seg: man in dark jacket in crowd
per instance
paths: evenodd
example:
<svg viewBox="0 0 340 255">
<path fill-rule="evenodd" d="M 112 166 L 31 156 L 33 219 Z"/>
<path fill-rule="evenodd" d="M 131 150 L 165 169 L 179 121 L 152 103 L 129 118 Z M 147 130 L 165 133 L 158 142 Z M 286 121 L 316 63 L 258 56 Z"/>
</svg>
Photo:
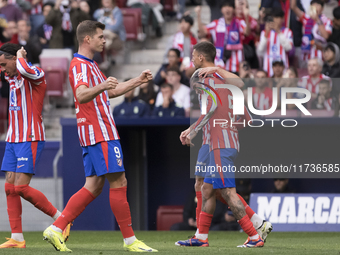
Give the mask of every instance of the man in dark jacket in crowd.
<svg viewBox="0 0 340 255">
<path fill-rule="evenodd" d="M 339 48 L 336 44 L 332 43 L 328 43 L 324 50 L 324 63 L 322 71 L 322 73 L 332 78 L 340 78 L 340 62 L 339 64 L 340 59 L 340 55 Z"/>
</svg>

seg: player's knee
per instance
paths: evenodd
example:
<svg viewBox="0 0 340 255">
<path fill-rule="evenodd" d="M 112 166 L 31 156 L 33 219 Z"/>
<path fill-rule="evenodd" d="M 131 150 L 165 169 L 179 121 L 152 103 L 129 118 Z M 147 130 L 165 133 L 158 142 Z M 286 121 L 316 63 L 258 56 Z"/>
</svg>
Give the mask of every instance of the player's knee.
<svg viewBox="0 0 340 255">
<path fill-rule="evenodd" d="M 197 192 L 201 191 L 203 184 L 203 178 L 202 180 L 198 179 L 197 178 L 194 186 L 196 192 Z"/>
<path fill-rule="evenodd" d="M 26 192 L 25 192 L 27 189 L 28 185 L 18 185 L 14 187 L 15 191 L 15 193 L 22 197 L 24 196 Z"/>
<path fill-rule="evenodd" d="M 119 180 L 121 187 L 126 187 L 127 185 L 127 180 L 125 176 Z"/>
<path fill-rule="evenodd" d="M 214 190 L 212 185 L 210 184 L 204 183 L 202 186 L 202 197 L 207 200 L 208 199 L 212 197 L 213 195 L 214 197 Z"/>
</svg>

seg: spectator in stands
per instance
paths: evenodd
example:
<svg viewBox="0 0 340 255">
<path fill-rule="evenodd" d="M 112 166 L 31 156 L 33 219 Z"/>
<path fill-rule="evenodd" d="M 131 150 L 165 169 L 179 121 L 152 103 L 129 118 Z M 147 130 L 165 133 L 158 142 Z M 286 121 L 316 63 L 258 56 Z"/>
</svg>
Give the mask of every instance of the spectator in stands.
<svg viewBox="0 0 340 255">
<path fill-rule="evenodd" d="M 265 16 L 266 16 L 271 13 L 273 9 L 279 8 L 283 10 L 284 14 L 284 27 L 289 28 L 292 30 L 295 49 L 296 54 L 300 51 L 296 50 L 301 46 L 302 30 L 302 24 L 298 21 L 296 16 L 294 12 L 291 11 L 290 6 L 290 1 L 288 0 L 261 0 L 261 5 L 259 13 L 259 17 L 260 29 L 263 30 L 265 26 L 264 20 Z M 297 0 L 297 5 L 300 10 L 304 10 L 304 9 L 300 0 Z M 292 59 L 293 61 L 293 56 Z"/>
<path fill-rule="evenodd" d="M 45 18 L 43 14 L 43 0 L 30 0 L 31 4 L 31 7 L 29 11 L 28 10 L 29 16 L 29 18 L 31 26 L 31 35 L 35 35 L 37 31 L 38 28 L 44 24 L 45 20 Z"/>
<path fill-rule="evenodd" d="M 311 96 L 312 101 L 316 98 L 318 93 L 319 93 L 319 82 L 324 79 L 328 80 L 331 79 L 327 76 L 321 73 L 322 72 L 323 62 L 321 59 L 317 58 L 313 58 L 308 61 L 308 75 L 303 77 L 302 78 L 299 83 L 299 87 L 301 87 L 305 88 L 310 91 L 312 95 Z"/>
<path fill-rule="evenodd" d="M 321 80 L 319 83 L 319 92 L 316 99 L 312 102 L 312 108 L 315 109 L 323 109 L 329 111 L 334 110 L 337 102 L 336 97 L 333 97 L 331 93 L 332 89 L 331 82 L 328 80 Z"/>
<path fill-rule="evenodd" d="M 153 80 L 150 80 L 150 81 L 141 85 L 140 84 L 140 89 L 138 97 L 138 99 L 142 100 L 150 106 L 151 110 L 152 110 L 155 104 L 157 94 L 154 89 L 154 84 Z"/>
<path fill-rule="evenodd" d="M 79 6 L 80 10 L 81 10 L 86 13 L 90 15 L 91 10 L 89 4 L 87 0 L 82 0 L 79 2 Z"/>
<path fill-rule="evenodd" d="M 150 19 L 152 23 L 152 27 L 155 32 L 157 37 L 162 37 L 163 33 L 161 27 L 164 22 L 164 19 L 160 11 L 164 8 L 163 7 L 160 3 L 158 4 L 148 4 L 143 0 L 129 0 L 127 1 L 127 5 L 128 7 L 137 8 L 141 8 L 142 10 L 142 24 L 145 29 L 149 24 Z"/>
<path fill-rule="evenodd" d="M 89 15 L 79 9 L 79 5 L 77 1 L 71 0 L 71 4 L 69 0 L 57 0 L 54 7 L 45 18 L 47 24 L 53 26 L 52 35 L 49 44 L 50 48 L 66 48 L 77 49 L 76 30 L 77 25 L 84 20 L 92 19 Z"/>
<path fill-rule="evenodd" d="M 333 42 L 334 43 L 340 48 L 340 6 L 334 8 L 333 12 L 333 16 L 334 18 L 332 23 L 333 23 L 332 33 L 328 39 L 329 42 Z"/>
<path fill-rule="evenodd" d="M 11 21 L 7 23 L 3 23 L 4 27 L 0 27 L 0 46 L 4 44 L 5 43 L 9 43 L 7 42 L 18 44 L 18 33 L 17 24 L 15 21 Z"/>
<path fill-rule="evenodd" d="M 271 78 L 272 78 L 272 87 L 276 87 L 278 83 L 279 83 L 283 76 L 284 70 L 285 69 L 284 62 L 283 63 L 282 59 L 274 59 L 272 63 L 272 66 L 273 74 Z"/>
<path fill-rule="evenodd" d="M 178 106 L 184 108 L 187 117 L 188 116 L 190 115 L 190 88 L 180 83 L 181 77 L 181 73 L 179 69 L 175 67 L 173 67 L 168 69 L 166 73 L 166 77 L 167 83 L 171 84 L 173 87 L 173 98 Z M 163 104 L 164 100 L 163 99 L 163 93 L 158 93 L 156 100 L 156 107 L 157 107 Z"/>
<path fill-rule="evenodd" d="M 180 52 L 178 49 L 172 48 L 168 51 L 167 59 L 168 57 L 168 63 L 162 65 L 158 71 L 154 78 L 154 84 L 158 85 L 159 86 L 166 82 L 166 71 L 171 68 L 180 68 L 181 64 L 180 59 Z M 189 86 L 189 78 L 185 75 L 185 71 L 184 71 L 182 72 L 181 73 L 181 78 L 180 82 L 185 85 Z"/>
<path fill-rule="evenodd" d="M 39 39 L 38 35 L 36 35 L 30 36 L 31 26 L 30 27 L 30 22 L 25 20 L 20 20 L 18 23 L 18 40 L 20 45 L 23 46 L 27 53 L 26 57 L 27 57 L 28 62 L 32 63 L 33 64 L 38 64 L 40 63 L 39 58 L 40 53 L 41 55 L 42 50 L 42 46 Z"/>
<path fill-rule="evenodd" d="M 150 115 L 150 107 L 144 101 L 139 99 L 136 97 L 134 97 L 134 93 L 135 89 L 128 91 L 124 96 L 124 102 L 114 107 L 113 115 L 115 118 L 119 117 L 132 118 L 136 118 L 145 117 Z"/>
<path fill-rule="evenodd" d="M 310 3 L 310 9 L 309 14 L 307 14 L 298 8 L 296 4 L 296 0 L 291 0 L 291 8 L 294 12 L 303 26 L 303 34 L 302 41 L 301 50 L 303 54 L 303 59 L 306 61 L 313 58 L 317 58 L 322 59 L 322 49 L 325 45 L 327 40 L 332 32 L 332 21 L 323 14 L 322 15 L 324 2 L 320 0 L 312 0 Z"/>
<path fill-rule="evenodd" d="M 281 106 L 281 88 L 284 87 L 297 87 L 298 83 L 298 75 L 297 70 L 293 67 L 289 67 L 285 72 L 282 77 L 276 85 L 278 94 L 278 101 L 277 108 L 279 109 Z M 300 98 L 299 93 L 287 93 L 286 96 L 287 99 Z M 294 109 L 297 107 L 293 104 L 288 104 L 286 105 L 287 109 Z"/>
<path fill-rule="evenodd" d="M 23 18 L 22 12 L 20 8 L 17 5 L 13 4 L 9 4 L 7 0 L 0 0 L 0 14 L 3 14 L 6 18 L 7 22 L 8 22 L 12 21 L 17 22 Z"/>
<path fill-rule="evenodd" d="M 272 104 L 273 96 L 272 89 L 268 87 L 268 83 L 267 74 L 264 70 L 258 70 L 255 75 L 255 87 L 252 88 L 253 102 L 252 102 L 255 109 L 262 110 L 266 110 L 270 108 L 271 108 Z M 244 90 L 245 100 L 247 104 L 248 93 L 248 90 Z"/>
<path fill-rule="evenodd" d="M 152 115 L 158 117 L 183 117 L 185 116 L 185 112 L 183 108 L 177 105 L 176 102 L 173 97 L 174 91 L 174 87 L 168 83 L 164 83 L 161 87 L 161 92 L 158 94 L 161 94 L 162 99 L 162 103 L 160 105 L 155 107 Z"/>
<path fill-rule="evenodd" d="M 51 39 L 53 27 L 49 25 L 44 22 L 37 30 L 37 34 L 39 37 L 40 42 L 43 47 L 44 48 L 48 48 L 50 39 Z M 54 4 L 50 2 L 49 2 L 43 5 L 43 16 L 46 17 L 47 17 L 52 8 L 54 8 Z"/>
<path fill-rule="evenodd" d="M 193 25 L 194 22 L 192 17 L 188 15 L 184 15 L 180 20 L 180 26 L 179 24 L 180 31 L 175 34 L 175 35 L 170 37 L 169 40 L 169 46 L 166 52 L 171 48 L 174 48 L 179 50 L 181 54 L 180 56 L 182 59 L 186 58 L 190 60 L 191 58 L 193 47 L 197 42 L 197 41 L 194 35 L 192 34 L 191 29 Z"/>
<path fill-rule="evenodd" d="M 243 80 L 244 84 L 243 90 L 247 89 L 249 87 L 254 87 L 255 85 L 254 79 L 254 75 L 253 74 L 250 66 L 248 62 L 246 61 L 244 61 L 240 63 L 239 72 L 239 77 Z"/>
<path fill-rule="evenodd" d="M 293 47 L 293 41 L 292 32 L 290 29 L 283 26 L 284 22 L 284 12 L 280 9 L 276 8 L 272 10 L 271 14 L 266 17 L 265 30 L 261 32 L 260 39 L 257 50 L 258 55 L 263 57 L 263 69 L 268 73 L 269 77 L 272 77 L 274 73 L 272 68 L 274 60 L 279 59 L 283 61 L 285 68 L 289 68 L 288 53 Z"/>
<path fill-rule="evenodd" d="M 256 19 L 255 19 L 250 15 L 248 15 L 249 19 L 250 27 L 250 32 L 248 36 L 244 36 L 243 41 L 242 39 L 243 44 L 243 48 L 245 60 L 249 63 L 252 69 L 256 69 L 259 68 L 258 58 L 256 52 L 255 44 L 255 40 L 257 36 L 260 32 L 260 28 Z M 235 3 L 235 14 L 236 18 L 242 25 L 242 26 L 246 27 L 246 22 L 244 12 L 244 7 L 245 5 L 248 10 L 249 6 L 249 5 L 247 0 L 236 0 Z"/>
<path fill-rule="evenodd" d="M 107 67 L 103 69 L 106 69 L 109 67 L 111 60 L 112 55 L 123 49 L 124 43 L 126 40 L 126 32 L 123 21 L 123 16 L 121 11 L 116 4 L 116 0 L 101 0 L 102 8 L 96 10 L 93 15 L 94 19 L 102 23 L 106 26 L 103 32 L 106 40 L 105 47 L 105 60 L 101 67 Z"/>
<path fill-rule="evenodd" d="M 215 60 L 215 64 L 229 71 L 234 73 L 239 71 L 239 63 L 243 61 L 244 59 L 242 40 L 243 35 L 247 37 L 250 33 L 250 27 L 249 10 L 244 4 L 244 8 L 243 12 L 245 19 L 246 26 L 240 23 L 240 22 L 235 16 L 235 4 L 234 0 L 223 0 L 221 4 L 221 11 L 224 16 L 217 20 L 215 20 L 206 26 L 202 25 L 200 12 L 199 8 L 197 13 L 198 27 L 201 33 L 212 37 L 214 44 L 217 50 L 217 52 Z"/>
<path fill-rule="evenodd" d="M 284 71 L 285 67 L 283 62 L 282 59 L 277 59 L 273 60 L 272 64 L 273 74 L 272 78 L 277 79 L 282 78 L 283 76 Z"/>
<path fill-rule="evenodd" d="M 322 71 L 323 74 L 330 77 L 331 78 L 340 78 L 340 58 L 339 47 L 335 44 L 330 42 L 330 44 L 329 42 L 324 50 L 324 63 Z"/>
<path fill-rule="evenodd" d="M 193 190 L 188 198 L 184 206 L 183 215 L 183 222 L 177 223 L 171 226 L 170 230 L 175 231 L 196 230 L 197 226 L 196 221 L 196 213 L 197 201 L 196 194 Z M 229 230 L 224 227 L 225 220 L 225 215 L 227 211 L 227 206 L 222 203 L 223 202 L 217 201 L 216 202 L 216 209 L 213 216 L 212 222 L 210 228 L 210 230 Z M 238 225 L 238 223 L 236 223 L 235 218 L 232 216 L 234 222 Z M 228 220 L 230 220 L 231 219 L 227 216 Z"/>
<path fill-rule="evenodd" d="M 274 186 L 275 188 L 270 192 L 273 193 L 294 193 L 294 191 L 290 188 L 288 184 L 289 180 L 290 179 L 286 179 L 282 178 L 280 179 L 274 179 Z"/>
</svg>

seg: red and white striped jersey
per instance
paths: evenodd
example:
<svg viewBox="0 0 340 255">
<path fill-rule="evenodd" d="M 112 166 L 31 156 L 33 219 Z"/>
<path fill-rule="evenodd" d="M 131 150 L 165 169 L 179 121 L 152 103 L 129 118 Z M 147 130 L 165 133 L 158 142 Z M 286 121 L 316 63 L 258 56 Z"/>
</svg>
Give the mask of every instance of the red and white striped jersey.
<svg viewBox="0 0 340 255">
<path fill-rule="evenodd" d="M 46 88 L 45 74 L 41 68 L 29 65 L 24 58 L 17 58 L 16 65 L 19 74 L 18 76 L 10 77 L 6 76 L 10 86 L 9 114 L 8 121 L 9 124 L 6 141 L 12 143 L 18 143 L 32 141 L 45 141 L 45 132 L 42 120 L 42 114 L 43 104 Z"/>
<path fill-rule="evenodd" d="M 77 120 L 78 134 L 81 146 L 86 146 L 93 145 L 100 142 L 120 139 L 116 127 L 110 108 L 109 96 L 107 91 L 104 91 L 91 101 L 87 103 L 81 104 L 78 101 L 76 97 L 76 90 L 80 85 L 84 85 L 90 88 L 98 85 L 106 80 L 105 75 L 100 70 L 96 62 L 81 55 L 76 53 L 70 65 L 69 74 L 70 86 L 71 84 L 75 99 L 75 105 Z"/>
<path fill-rule="evenodd" d="M 236 122 L 237 116 L 233 116 L 233 99 L 232 94 L 229 89 L 219 88 L 214 87 L 217 84 L 224 84 L 224 81 L 221 79 L 213 77 L 205 78 L 203 82 L 210 86 L 205 86 L 205 89 L 209 91 L 214 95 L 215 99 L 214 101 L 209 95 L 207 98 L 207 115 L 201 115 L 196 123 L 195 128 L 195 132 L 202 128 L 208 125 L 209 135 L 209 145 L 210 151 L 215 149 L 232 148 L 237 149 L 239 152 L 240 147 L 238 137 L 238 130 L 237 125 L 230 124 Z M 245 117 L 246 121 L 251 120 L 251 116 L 247 110 L 245 110 Z M 226 121 L 226 124 L 214 124 L 217 119 Z M 208 87 L 213 88 L 217 92 L 218 96 L 214 93 L 214 91 Z M 217 97 L 219 96 L 221 100 L 221 103 Z"/>
<path fill-rule="evenodd" d="M 264 56 L 263 65 L 263 69 L 268 73 L 268 77 L 272 77 L 273 75 L 272 62 L 277 59 L 281 59 L 283 62 L 285 66 L 285 68 L 289 68 L 288 52 L 286 52 L 280 42 L 278 34 L 275 31 L 271 30 L 267 38 L 267 42 L 266 49 Z M 282 28 L 281 31 L 286 39 L 288 39 L 292 46 L 293 46 L 293 38 L 292 31 L 288 28 Z M 262 31 L 260 36 L 260 40 L 265 38 L 265 31 Z"/>
<path fill-rule="evenodd" d="M 228 71 L 233 72 L 238 72 L 239 70 L 239 65 L 244 59 L 243 50 L 233 50 L 232 49 L 230 58 L 226 61 L 225 65 L 225 69 Z M 213 20 L 212 22 L 205 26 L 211 36 L 215 45 L 216 45 L 216 39 L 217 31 L 216 31 L 219 20 Z M 239 22 L 240 34 L 243 35 L 246 25 L 245 27 L 245 22 L 243 23 L 238 20 L 237 21 Z M 241 36 L 241 43 L 243 43 L 242 40 L 245 36 Z M 227 39 L 227 34 L 226 37 Z"/>
<path fill-rule="evenodd" d="M 323 57 L 323 55 L 322 50 L 318 50 L 314 44 L 311 48 L 310 53 L 307 53 L 303 55 L 303 59 L 307 61 L 307 60 L 315 58 L 319 58 L 322 59 Z M 323 14 L 320 17 L 320 19 L 324 25 L 325 28 L 328 33 L 331 34 L 332 32 L 332 21 Z M 303 34 L 305 34 L 305 28 L 310 17 L 308 15 L 304 14 L 300 19 L 299 21 L 302 23 L 303 29 Z M 312 33 L 318 35 L 319 38 L 320 39 L 323 39 L 326 43 L 326 40 L 322 38 L 318 27 L 319 26 L 315 21 L 315 23 L 312 29 Z M 318 38 L 315 38 L 315 35 L 313 40 L 318 39 Z"/>
<path fill-rule="evenodd" d="M 300 79 L 298 86 L 306 89 L 308 90 L 312 93 L 318 94 L 319 92 L 319 82 L 324 79 L 329 80 L 330 80 L 331 83 L 331 78 L 323 74 L 319 74 L 321 75 L 317 78 L 313 79 L 309 76 L 310 75 L 304 76 Z"/>
<path fill-rule="evenodd" d="M 253 87 L 252 90 L 253 98 L 253 102 L 254 108 L 258 109 L 259 110 L 265 110 L 269 109 L 272 105 L 272 95 L 273 97 L 272 89 L 266 87 L 264 91 L 260 93 L 256 92 L 256 87 Z"/>
</svg>

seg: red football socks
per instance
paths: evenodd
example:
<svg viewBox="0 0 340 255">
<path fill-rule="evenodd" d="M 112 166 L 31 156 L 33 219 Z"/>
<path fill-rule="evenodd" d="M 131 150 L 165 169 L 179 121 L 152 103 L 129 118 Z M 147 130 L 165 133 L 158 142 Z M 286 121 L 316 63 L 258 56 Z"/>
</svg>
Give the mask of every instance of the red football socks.
<svg viewBox="0 0 340 255">
<path fill-rule="evenodd" d="M 83 187 L 82 189 L 81 189 L 70 198 L 65 208 L 62 213 L 58 218 L 53 224 L 55 226 L 61 229 L 62 230 L 64 230 L 66 226 L 76 218 L 83 212 L 87 205 L 91 203 L 95 198 L 95 197 L 90 191 Z"/>
<path fill-rule="evenodd" d="M 12 233 L 22 233 L 22 221 L 21 217 L 22 211 L 22 206 L 20 197 L 15 191 L 15 189 L 14 184 L 6 183 L 5 184 L 5 190 L 7 201 L 7 211 L 8 213 L 11 230 Z"/>
<path fill-rule="evenodd" d="M 132 228 L 131 217 L 130 209 L 129 204 L 127 201 L 127 197 L 126 193 L 127 191 L 127 187 L 123 187 L 119 188 L 110 188 L 110 201 L 111 209 L 117 221 L 124 239 L 125 238 L 128 238 L 134 236 L 134 232 Z"/>
<path fill-rule="evenodd" d="M 205 212 L 201 211 L 200 215 L 199 224 L 199 234 L 207 234 L 209 233 L 209 229 L 212 221 L 213 215 L 214 214 L 209 214 Z"/>
<path fill-rule="evenodd" d="M 243 218 L 238 221 L 239 224 L 245 233 L 250 237 L 257 235 L 257 232 L 254 227 L 247 214 Z"/>
<path fill-rule="evenodd" d="M 239 198 L 243 204 L 245 208 L 246 213 L 248 216 L 250 220 L 251 218 L 255 213 L 251 208 L 246 202 L 243 198 L 243 197 L 238 194 L 237 194 Z"/>
<path fill-rule="evenodd" d="M 243 204 L 245 208 L 246 214 L 247 214 L 250 219 L 255 213 L 251 208 L 246 202 L 243 198 L 243 197 L 238 194 L 237 194 L 239 198 Z M 216 192 L 216 198 L 222 202 L 223 203 L 227 205 L 228 205 L 227 203 L 221 195 L 220 192 Z"/>
<path fill-rule="evenodd" d="M 199 192 L 196 192 L 197 203 L 196 212 L 196 222 L 197 224 L 196 223 L 198 230 L 199 228 L 199 221 L 202 205 L 202 195 L 201 191 L 197 191 Z"/>
<path fill-rule="evenodd" d="M 15 186 L 15 192 L 20 196 L 34 205 L 35 207 L 51 217 L 52 217 L 56 214 L 57 210 L 46 197 L 43 193 L 33 188 L 28 185 L 19 185 Z"/>
</svg>

